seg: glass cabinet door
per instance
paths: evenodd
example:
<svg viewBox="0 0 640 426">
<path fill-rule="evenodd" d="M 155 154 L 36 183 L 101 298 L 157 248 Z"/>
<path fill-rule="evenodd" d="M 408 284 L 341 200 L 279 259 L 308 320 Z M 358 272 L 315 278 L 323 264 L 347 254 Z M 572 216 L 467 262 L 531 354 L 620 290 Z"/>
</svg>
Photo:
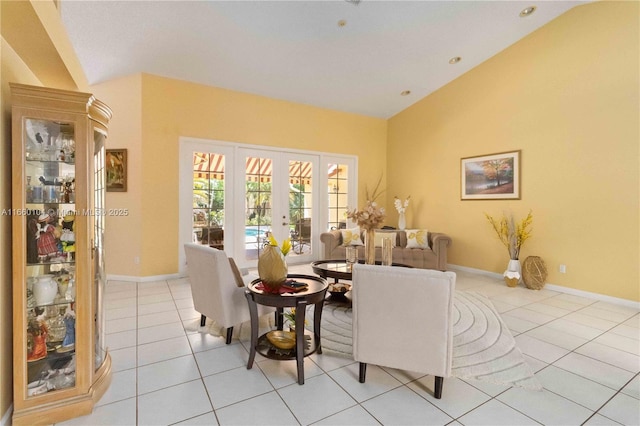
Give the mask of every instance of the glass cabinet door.
<svg viewBox="0 0 640 426">
<path fill-rule="evenodd" d="M 93 186 L 93 208 L 95 213 L 93 216 L 93 249 L 92 254 L 93 258 L 94 288 L 94 300 L 96 320 L 95 335 L 95 370 L 100 368 L 106 355 L 105 334 L 102 328 L 106 321 L 104 307 L 103 309 L 106 278 L 104 263 L 104 246 L 105 218 L 106 214 L 105 205 L 106 176 L 105 171 L 105 135 L 94 129 Z"/>
<path fill-rule="evenodd" d="M 26 329 L 27 397 L 34 397 L 41 394 L 73 387 L 76 383 L 75 328 L 76 312 L 76 267 L 75 185 L 76 169 L 75 158 L 76 126 L 74 122 L 65 122 L 26 118 L 24 122 L 25 159 L 24 164 L 26 183 L 24 190 L 25 209 L 22 213 L 26 217 L 24 254 L 26 261 L 26 289 L 24 310 Z"/>
</svg>

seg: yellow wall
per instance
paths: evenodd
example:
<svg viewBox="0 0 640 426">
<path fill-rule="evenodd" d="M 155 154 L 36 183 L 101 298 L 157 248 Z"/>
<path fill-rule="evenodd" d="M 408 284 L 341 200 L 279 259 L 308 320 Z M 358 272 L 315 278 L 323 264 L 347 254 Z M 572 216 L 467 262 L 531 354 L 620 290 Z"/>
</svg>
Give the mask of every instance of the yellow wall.
<svg viewBox="0 0 640 426">
<path fill-rule="evenodd" d="M 453 264 L 497 272 L 503 271 L 509 258 L 507 253 L 482 213 L 500 216 L 504 210 L 521 218 L 533 209 L 533 237 L 522 246 L 521 261 L 530 255 L 542 256 L 549 270 L 548 282 L 571 288 L 640 301 L 639 248 L 639 147 L 640 143 L 639 70 L 639 2 L 599 2 L 575 8 L 389 120 L 388 139 L 388 171 L 390 192 L 413 196 L 408 217 L 409 224 L 449 233 L 453 239 L 449 260 Z M 460 201 L 460 158 L 507 151 L 522 150 L 522 199 L 510 201 Z M 567 274 L 558 273 L 559 264 L 567 265 Z"/>
<path fill-rule="evenodd" d="M 107 149 L 127 149 L 128 167 L 128 192 L 106 192 L 106 206 L 110 209 L 126 209 L 129 214 L 122 216 L 106 216 L 105 253 L 105 266 L 109 275 L 121 275 L 135 277 L 141 276 L 140 265 L 134 262 L 134 257 L 141 253 L 141 227 L 143 211 L 141 198 L 142 190 L 142 165 L 141 94 L 142 76 L 138 74 L 89 87 L 89 92 L 108 105 L 114 113 L 109 125 L 109 132 L 106 145 Z"/>
<path fill-rule="evenodd" d="M 142 78 L 142 177 L 140 197 L 142 201 L 142 233 L 141 276 L 177 273 L 178 267 L 178 137 L 185 136 L 260 145 L 359 155 L 361 194 L 365 184 L 373 185 L 384 171 L 386 160 L 386 120 L 324 109 L 238 92 L 144 74 Z M 136 254 L 125 249 L 118 252 L 119 262 L 111 260 L 109 273 L 118 274 L 118 265 L 125 263 Z M 134 228 L 126 232 L 137 232 Z M 118 232 L 117 228 L 108 232 Z M 119 112 L 114 109 L 114 116 Z"/>
</svg>

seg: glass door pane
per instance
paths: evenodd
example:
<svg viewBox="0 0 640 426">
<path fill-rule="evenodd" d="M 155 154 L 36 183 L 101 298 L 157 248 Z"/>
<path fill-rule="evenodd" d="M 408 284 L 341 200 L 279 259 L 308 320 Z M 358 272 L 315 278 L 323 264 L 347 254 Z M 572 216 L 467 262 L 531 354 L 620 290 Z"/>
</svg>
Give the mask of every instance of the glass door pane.
<svg viewBox="0 0 640 426">
<path fill-rule="evenodd" d="M 224 226 L 225 212 L 224 208 L 225 184 L 225 155 L 217 153 L 194 152 L 193 157 L 193 184 L 192 189 L 193 193 L 192 218 L 192 240 L 224 251 Z"/>
<path fill-rule="evenodd" d="M 289 160 L 289 215 L 290 233 L 292 244 L 291 256 L 293 257 L 312 253 L 311 237 L 312 233 L 313 195 L 312 181 L 313 167 L 313 163 L 308 161 Z"/>
<path fill-rule="evenodd" d="M 95 215 L 93 215 L 94 226 L 93 233 L 94 249 L 95 298 L 94 302 L 96 307 L 96 319 L 97 317 L 95 332 L 95 368 L 96 370 L 101 366 L 106 354 L 105 335 L 104 330 L 100 329 L 106 324 L 106 319 L 105 312 L 103 308 L 103 301 L 106 281 L 104 261 L 105 206 L 105 181 L 106 177 L 105 168 L 105 135 L 97 131 L 94 131 L 94 160 L 93 169 L 94 173 L 93 180 L 93 200 Z"/>
<path fill-rule="evenodd" d="M 272 231 L 273 216 L 272 207 L 273 196 L 272 189 L 272 179 L 273 161 L 271 158 L 255 157 L 245 157 L 246 168 L 245 169 L 245 196 L 244 219 L 244 245 L 245 259 L 250 260 L 256 260 L 261 252 L 267 237 Z"/>
<path fill-rule="evenodd" d="M 327 190 L 328 198 L 328 222 L 326 230 L 337 229 L 342 229 L 346 228 L 346 212 L 348 208 L 349 184 L 348 174 L 349 168 L 347 164 L 343 164 L 329 163 L 327 168 L 328 186 Z"/>
</svg>

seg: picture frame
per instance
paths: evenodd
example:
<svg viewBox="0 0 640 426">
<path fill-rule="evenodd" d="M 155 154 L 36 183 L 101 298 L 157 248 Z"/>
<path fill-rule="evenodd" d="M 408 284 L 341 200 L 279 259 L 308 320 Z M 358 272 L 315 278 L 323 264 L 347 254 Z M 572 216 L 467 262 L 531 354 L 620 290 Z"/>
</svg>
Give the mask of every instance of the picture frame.
<svg viewBox="0 0 640 426">
<path fill-rule="evenodd" d="M 106 192 L 127 192 L 127 149 L 106 149 Z"/>
<path fill-rule="evenodd" d="M 461 163 L 461 200 L 489 200 L 512 199 L 520 199 L 520 168 L 521 150 L 462 158 Z"/>
</svg>

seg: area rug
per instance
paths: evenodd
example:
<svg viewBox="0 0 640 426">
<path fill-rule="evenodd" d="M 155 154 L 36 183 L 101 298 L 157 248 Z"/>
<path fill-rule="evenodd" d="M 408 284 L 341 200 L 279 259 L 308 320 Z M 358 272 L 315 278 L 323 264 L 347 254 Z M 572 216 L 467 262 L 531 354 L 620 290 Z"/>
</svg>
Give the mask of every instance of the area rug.
<svg viewBox="0 0 640 426">
<path fill-rule="evenodd" d="M 490 382 L 496 384 L 523 388 L 531 390 L 542 390 L 541 384 L 535 377 L 532 370 L 517 347 L 514 338 L 489 299 L 483 295 L 475 292 L 457 291 L 454 299 L 453 354 L 452 376 L 464 379 L 473 379 Z M 352 313 L 350 305 L 336 303 L 328 303 L 324 306 L 321 325 L 322 346 L 324 352 L 339 356 L 352 358 Z"/>
</svg>

